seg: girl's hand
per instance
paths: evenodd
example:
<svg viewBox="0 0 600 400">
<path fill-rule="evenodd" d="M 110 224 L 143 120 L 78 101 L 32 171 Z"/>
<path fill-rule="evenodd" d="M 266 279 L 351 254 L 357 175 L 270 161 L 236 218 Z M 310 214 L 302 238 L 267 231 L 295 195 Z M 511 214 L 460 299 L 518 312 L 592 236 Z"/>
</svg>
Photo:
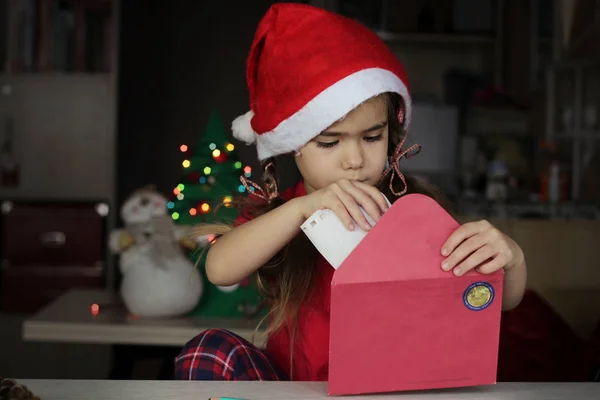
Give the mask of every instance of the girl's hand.
<svg viewBox="0 0 600 400">
<path fill-rule="evenodd" d="M 442 268 L 446 271 L 452 270 L 455 275 L 460 276 L 473 268 L 483 274 L 490 274 L 502 268 L 506 270 L 522 264 L 524 260 L 523 252 L 516 242 L 500 231 L 487 221 L 482 221 L 467 223 L 459 227 L 448 239 L 442 247 L 442 255 L 447 257 L 442 263 Z"/>
<path fill-rule="evenodd" d="M 365 230 L 373 228 L 367 220 L 359 208 L 361 206 L 376 223 L 388 208 L 387 203 L 383 195 L 377 188 L 361 182 L 343 179 L 301 198 L 301 207 L 304 218 L 309 218 L 313 213 L 319 209 L 329 209 L 333 211 L 350 230 L 354 230 L 356 222 Z"/>
</svg>

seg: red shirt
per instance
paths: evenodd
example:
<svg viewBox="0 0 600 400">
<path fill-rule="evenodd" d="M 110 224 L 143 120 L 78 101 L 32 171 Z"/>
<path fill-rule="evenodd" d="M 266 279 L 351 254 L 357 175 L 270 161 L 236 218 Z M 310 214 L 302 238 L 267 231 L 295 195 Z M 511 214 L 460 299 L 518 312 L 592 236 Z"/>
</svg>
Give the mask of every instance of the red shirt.
<svg viewBox="0 0 600 400">
<path fill-rule="evenodd" d="M 289 375 L 292 380 L 299 381 L 326 381 L 328 377 L 329 335 L 331 284 L 334 268 L 320 255 L 318 261 L 318 275 L 311 296 L 305 299 L 299 310 L 297 320 L 297 332 L 294 338 L 293 355 L 291 351 L 291 336 L 287 327 L 282 327 L 267 339 L 266 352 L 270 359 Z M 282 199 L 287 200 L 306 195 L 306 191 L 302 180 L 300 183 L 281 194 Z M 246 217 L 240 215 L 235 225 L 248 221 Z"/>
</svg>

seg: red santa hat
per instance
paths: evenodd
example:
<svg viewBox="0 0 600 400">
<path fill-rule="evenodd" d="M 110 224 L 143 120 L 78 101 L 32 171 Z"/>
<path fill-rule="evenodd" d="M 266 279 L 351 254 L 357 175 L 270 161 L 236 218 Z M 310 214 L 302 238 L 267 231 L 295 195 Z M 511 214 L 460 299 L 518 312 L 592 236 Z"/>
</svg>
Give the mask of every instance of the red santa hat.
<svg viewBox="0 0 600 400">
<path fill-rule="evenodd" d="M 249 144 L 256 143 L 258 155 L 260 160 L 299 149 L 327 128 L 365 101 L 384 92 L 396 92 L 404 98 L 405 111 L 404 126 L 409 124 L 411 112 L 411 103 L 405 71 L 402 65 L 377 35 L 356 21 L 309 5 L 289 3 L 280 3 L 272 6 L 259 23 L 247 62 L 246 76 L 250 95 L 250 111 L 234 120 L 232 126 L 234 137 Z"/>
</svg>

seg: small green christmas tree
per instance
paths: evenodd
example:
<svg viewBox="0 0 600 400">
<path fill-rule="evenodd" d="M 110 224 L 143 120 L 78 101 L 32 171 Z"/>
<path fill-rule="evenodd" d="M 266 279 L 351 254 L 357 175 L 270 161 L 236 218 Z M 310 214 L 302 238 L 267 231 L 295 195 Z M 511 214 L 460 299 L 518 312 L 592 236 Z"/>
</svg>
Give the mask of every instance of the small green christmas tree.
<svg viewBox="0 0 600 400">
<path fill-rule="evenodd" d="M 172 218 L 178 225 L 194 225 L 203 223 L 222 222 L 233 223 L 239 212 L 230 205 L 233 196 L 245 193 L 247 189 L 240 183 L 240 175 L 244 174 L 248 179 L 252 175 L 251 167 L 243 165 L 237 157 L 234 146 L 227 137 L 225 128 L 217 111 L 212 111 L 205 130 L 193 150 L 186 144 L 181 144 L 183 174 L 174 190 L 168 206 Z M 205 288 L 201 301 L 192 314 L 199 316 L 222 317 L 244 317 L 258 306 L 260 300 L 254 281 L 249 279 L 233 287 L 219 287 L 210 283 L 206 277 L 205 268 L 205 252 L 200 250 L 192 255 L 193 262 L 197 262 L 204 278 Z"/>
<path fill-rule="evenodd" d="M 232 221 L 237 217 L 237 210 L 228 206 L 231 202 L 233 195 L 238 195 L 247 191 L 240 181 L 240 177 L 242 173 L 249 178 L 252 172 L 250 166 L 244 166 L 237 157 L 234 146 L 227 137 L 224 126 L 219 116 L 218 112 L 214 111 L 210 117 L 204 133 L 192 151 L 187 144 L 180 145 L 180 150 L 183 154 L 182 166 L 185 174 L 173 190 L 174 199 L 168 204 L 172 218 L 180 224 L 189 225 L 201 223 Z"/>
</svg>

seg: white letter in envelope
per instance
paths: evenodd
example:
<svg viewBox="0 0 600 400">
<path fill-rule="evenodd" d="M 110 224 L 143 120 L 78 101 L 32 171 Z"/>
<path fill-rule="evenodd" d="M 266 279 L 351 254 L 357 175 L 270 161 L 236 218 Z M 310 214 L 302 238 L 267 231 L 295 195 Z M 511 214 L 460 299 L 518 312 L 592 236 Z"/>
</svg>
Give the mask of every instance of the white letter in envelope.
<svg viewBox="0 0 600 400">
<path fill-rule="evenodd" d="M 315 211 L 301 226 L 302 230 L 320 253 L 336 270 L 346 258 L 357 246 L 367 233 L 357 223 L 354 230 L 350 231 L 337 216 L 333 211 L 326 209 Z M 374 222 L 361 206 L 361 210 L 369 223 L 373 226 Z M 382 194 L 386 200 L 388 206 L 392 206 L 389 200 Z"/>
</svg>

